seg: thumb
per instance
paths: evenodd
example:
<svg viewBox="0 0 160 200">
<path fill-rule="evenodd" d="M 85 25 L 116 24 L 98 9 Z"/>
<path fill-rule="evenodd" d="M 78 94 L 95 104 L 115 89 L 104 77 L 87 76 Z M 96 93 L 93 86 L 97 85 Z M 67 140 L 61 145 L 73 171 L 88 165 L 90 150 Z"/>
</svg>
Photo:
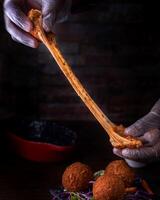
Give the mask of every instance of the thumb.
<svg viewBox="0 0 160 200">
<path fill-rule="evenodd" d="M 158 129 L 153 129 L 149 131 L 144 134 L 143 136 L 139 137 L 139 138 L 143 143 L 145 146 L 154 146 L 157 142 L 158 141 L 160 140 L 160 130 Z"/>
<path fill-rule="evenodd" d="M 151 129 L 155 128 L 155 122 L 154 124 L 155 118 L 154 116 L 151 112 L 149 113 L 143 117 L 127 128 L 126 128 L 124 132 L 126 136 L 127 135 L 131 135 L 135 137 L 138 137 L 143 135 L 143 134 Z"/>
<path fill-rule="evenodd" d="M 54 23 L 55 23 L 56 17 L 56 1 L 54 0 L 42 0 L 42 24 L 45 31 L 48 32 L 52 31 Z"/>
</svg>

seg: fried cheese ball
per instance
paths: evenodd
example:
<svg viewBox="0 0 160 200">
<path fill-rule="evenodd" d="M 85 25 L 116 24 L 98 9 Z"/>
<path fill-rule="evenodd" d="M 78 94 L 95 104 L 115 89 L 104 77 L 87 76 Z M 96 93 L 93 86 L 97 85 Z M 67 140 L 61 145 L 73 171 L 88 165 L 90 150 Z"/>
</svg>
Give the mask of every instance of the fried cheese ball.
<svg viewBox="0 0 160 200">
<path fill-rule="evenodd" d="M 62 179 L 62 184 L 63 186 L 67 191 L 74 192 L 82 191 L 88 188 L 89 184 L 89 181 L 93 180 L 93 173 L 90 167 L 87 165 L 80 162 L 75 162 L 66 168 L 63 174 Z"/>
<path fill-rule="evenodd" d="M 125 187 L 129 187 L 132 186 L 133 183 L 135 179 L 135 174 L 132 168 L 130 168 L 124 160 L 116 160 L 112 162 L 106 167 L 105 171 L 105 175 L 108 174 L 109 176 L 114 175 L 115 175 L 121 179 L 122 179 L 125 185 Z"/>
<path fill-rule="evenodd" d="M 101 176 L 97 179 L 93 185 L 93 194 L 94 200 L 122 200 L 125 194 L 125 186 L 123 181 L 119 178 L 114 175 L 110 176 L 107 174 L 102 176 Z"/>
</svg>

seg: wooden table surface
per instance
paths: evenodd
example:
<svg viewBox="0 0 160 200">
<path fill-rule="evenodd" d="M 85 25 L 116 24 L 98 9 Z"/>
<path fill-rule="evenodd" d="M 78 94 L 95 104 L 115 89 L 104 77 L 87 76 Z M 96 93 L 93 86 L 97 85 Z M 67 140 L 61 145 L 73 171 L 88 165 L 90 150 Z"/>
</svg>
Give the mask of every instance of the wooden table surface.
<svg viewBox="0 0 160 200">
<path fill-rule="evenodd" d="M 107 164 L 111 161 L 118 158 L 112 154 L 112 149 L 104 132 L 102 128 L 97 123 L 93 122 L 65 122 L 60 124 L 62 124 L 68 127 L 77 132 L 78 136 L 77 149 L 74 156 L 69 160 L 65 162 L 57 163 L 36 163 L 29 161 L 23 159 L 15 155 L 7 149 L 3 138 L 1 135 L 0 146 L 0 154 L 1 158 L 0 167 L 0 200 L 50 200 L 51 198 L 49 190 L 54 188 L 61 184 L 61 177 L 65 167 L 75 161 L 80 161 L 90 165 L 94 171 L 101 169 L 104 169 Z M 153 190 L 160 191 L 160 183 L 159 179 L 160 175 L 160 165 L 157 163 L 137 171 L 137 173 L 142 174 L 148 179 L 148 178 L 153 180 L 156 186 Z"/>
</svg>

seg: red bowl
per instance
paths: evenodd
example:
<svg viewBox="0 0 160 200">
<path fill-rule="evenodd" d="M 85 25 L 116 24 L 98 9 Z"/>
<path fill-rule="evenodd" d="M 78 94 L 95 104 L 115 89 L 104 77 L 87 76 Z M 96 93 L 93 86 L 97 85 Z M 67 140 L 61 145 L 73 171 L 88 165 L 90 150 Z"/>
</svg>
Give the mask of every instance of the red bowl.
<svg viewBox="0 0 160 200">
<path fill-rule="evenodd" d="M 40 162 L 49 162 L 53 161 L 56 162 L 63 161 L 68 159 L 72 156 L 75 149 L 75 144 L 59 145 L 51 143 L 40 141 L 42 142 L 38 141 L 29 140 L 21 136 L 20 131 L 17 135 L 14 131 L 8 130 L 7 133 L 6 133 L 9 146 L 10 149 L 17 154 L 24 158 L 28 160 Z"/>
</svg>

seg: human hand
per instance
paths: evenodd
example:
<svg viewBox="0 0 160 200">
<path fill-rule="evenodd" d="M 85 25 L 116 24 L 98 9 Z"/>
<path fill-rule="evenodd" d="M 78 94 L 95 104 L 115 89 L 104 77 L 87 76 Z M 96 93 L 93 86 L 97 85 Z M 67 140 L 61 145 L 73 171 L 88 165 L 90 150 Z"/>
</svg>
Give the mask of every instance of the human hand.
<svg viewBox="0 0 160 200">
<path fill-rule="evenodd" d="M 126 148 L 122 150 L 114 148 L 113 150 L 114 154 L 115 154 L 125 159 L 128 164 L 133 167 L 139 167 L 148 163 L 160 160 L 160 99 L 154 106 L 149 113 L 129 127 L 125 129 L 125 134 L 127 135 L 131 135 L 138 138 L 139 139 L 143 142 L 143 147 L 139 149 L 128 149 Z"/>
<path fill-rule="evenodd" d="M 71 5 L 71 0 L 5 0 L 4 3 L 4 16 L 6 29 L 10 34 L 13 40 L 14 40 L 30 47 L 35 48 L 38 46 L 38 42 L 30 33 L 33 27 L 32 26 L 32 22 L 28 19 L 27 15 L 28 11 L 32 8 L 38 9 L 42 11 L 42 23 L 43 27 L 47 33 L 48 32 L 53 31 L 53 27 L 56 21 L 62 22 L 67 16 L 69 12 Z"/>
</svg>

